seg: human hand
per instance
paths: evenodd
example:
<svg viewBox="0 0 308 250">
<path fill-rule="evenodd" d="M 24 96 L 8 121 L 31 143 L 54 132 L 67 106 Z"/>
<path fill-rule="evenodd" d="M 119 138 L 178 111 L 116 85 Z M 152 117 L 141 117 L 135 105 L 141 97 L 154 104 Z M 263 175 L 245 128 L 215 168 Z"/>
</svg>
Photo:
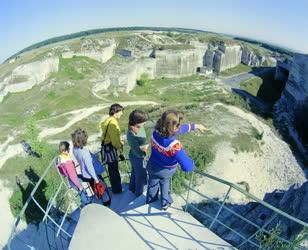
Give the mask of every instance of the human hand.
<svg viewBox="0 0 308 250">
<path fill-rule="evenodd" d="M 143 152 L 147 153 L 147 152 L 149 145 L 150 144 L 148 144 L 140 146 L 140 148 Z"/>
<path fill-rule="evenodd" d="M 195 128 L 198 130 L 203 133 L 207 131 L 208 131 L 210 130 L 203 125 L 201 124 L 195 124 Z"/>
<path fill-rule="evenodd" d="M 125 144 L 127 139 L 126 136 L 127 135 L 121 135 L 120 138 L 120 142 L 123 146 Z"/>
</svg>

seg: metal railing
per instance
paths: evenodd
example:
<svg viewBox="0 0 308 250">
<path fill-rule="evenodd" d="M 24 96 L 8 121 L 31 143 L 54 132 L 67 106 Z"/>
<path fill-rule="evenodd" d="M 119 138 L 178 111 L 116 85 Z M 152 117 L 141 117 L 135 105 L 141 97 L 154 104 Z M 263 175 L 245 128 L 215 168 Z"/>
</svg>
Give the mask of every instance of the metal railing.
<svg viewBox="0 0 308 250">
<path fill-rule="evenodd" d="M 272 233 L 267 227 L 279 216 L 286 218 L 294 223 L 296 223 L 306 230 L 308 229 L 308 224 L 290 215 L 259 199 L 237 185 L 211 175 L 198 171 L 194 171 L 190 177 L 189 183 L 181 178 L 178 178 L 181 183 L 186 189 L 187 193 L 185 198 L 182 193 L 178 195 L 185 201 L 184 211 L 192 213 L 193 210 L 211 221 L 206 225 L 209 229 L 213 229 L 214 225 L 219 224 L 242 239 L 242 242 L 233 247 L 241 249 L 248 245 L 258 249 L 268 249 L 261 246 L 261 244 L 256 240 L 256 236 L 260 233 L 268 235 Z M 59 249 L 67 249 L 72 235 L 69 231 L 64 228 L 66 222 L 71 223 L 75 220 L 69 216 L 69 212 L 72 205 L 72 201 L 67 205 L 66 209 L 63 210 L 61 218 L 54 219 L 51 214 L 52 208 L 60 209 L 61 203 L 55 204 L 57 199 L 62 194 L 61 200 L 62 202 L 69 193 L 70 188 L 65 178 L 57 171 L 60 181 L 60 182 L 57 188 L 51 196 L 46 207 L 43 207 L 35 197 L 35 194 L 45 178 L 52 169 L 56 170 L 55 165 L 55 158 L 45 170 L 43 174 L 33 189 L 16 220 L 10 237 L 7 246 L 9 250 L 11 249 L 11 243 L 13 239 L 19 239 L 24 245 L 30 249 L 36 249 L 31 244 L 20 237 L 16 231 L 21 219 L 25 214 L 26 209 L 32 200 L 44 215 L 42 220 L 48 228 L 53 230 L 55 238 L 60 239 L 62 247 L 55 246 L 50 246 L 50 248 Z M 246 218 L 242 215 L 228 207 L 226 203 L 230 194 L 234 190 L 244 195 L 253 201 L 264 206 L 272 212 L 271 217 L 261 227 L 253 221 Z M 227 190 L 223 197 L 220 201 L 196 190 L 193 186 L 193 181 L 194 175 L 219 183 L 225 186 Z M 250 235 L 244 235 L 243 233 L 236 230 L 219 219 L 219 217 L 225 209 L 227 211 L 232 215 L 243 221 L 248 225 L 257 229 Z M 190 203 L 190 196 L 192 192 L 201 197 L 205 200 L 217 205 L 217 210 L 215 215 L 207 213 L 198 206 Z M 300 249 L 302 248 L 293 246 L 291 241 L 280 236 L 277 236 L 277 239 L 285 244 L 291 245 L 296 249 Z M 128 164 L 126 158 L 124 170 L 126 173 L 121 173 L 121 177 L 130 175 Z M 106 167 L 106 172 L 103 177 L 105 178 L 109 178 L 108 170 Z M 65 189 L 64 195 L 61 193 L 61 189 Z M 91 190 L 89 184 L 86 188 Z"/>
<path fill-rule="evenodd" d="M 35 199 L 35 195 L 49 173 L 54 169 L 55 171 L 55 157 L 47 167 L 33 189 L 30 194 L 23 206 L 20 212 L 15 221 L 10 237 L 8 241 L 7 248 L 10 250 L 13 239 L 17 239 L 22 243 L 29 249 L 36 249 L 31 243 L 27 242 L 18 235 L 17 229 L 20 224 L 21 220 L 25 214 L 26 210 L 31 202 L 35 204 L 39 210 L 44 215 L 42 221 L 45 222 L 46 230 L 52 230 L 56 233 L 56 237 L 61 241 L 61 247 L 62 245 L 64 250 L 66 245 L 67 246 L 69 241 L 72 236 L 68 231 L 64 229 L 64 223 L 70 218 L 70 224 L 73 220 L 68 214 L 69 210 L 72 206 L 72 201 L 70 201 L 64 214 L 61 219 L 61 223 L 57 222 L 58 218 L 53 217 L 51 209 L 56 207 L 58 212 L 61 205 L 63 205 L 64 198 L 68 195 L 70 188 L 68 185 L 66 180 L 58 172 L 59 176 L 60 182 L 57 188 L 51 196 L 46 207 L 47 208 L 43 207 L 39 200 Z M 61 201 L 57 204 L 55 204 L 57 199 L 63 189 L 67 189 L 66 190 L 63 196 L 62 194 Z M 60 247 L 50 245 L 50 242 L 48 242 L 50 248 L 58 249 Z M 48 238 L 48 235 L 45 236 Z"/>
<path fill-rule="evenodd" d="M 56 156 L 50 163 L 45 170 L 40 178 L 35 185 L 29 196 L 23 206 L 19 214 L 16 219 L 13 227 L 6 247 L 10 250 L 12 249 L 11 245 L 13 240 L 18 240 L 26 247 L 24 248 L 35 249 L 32 243 L 28 242 L 20 236 L 17 232 L 18 227 L 22 219 L 25 215 L 25 213 L 31 201 L 35 203 L 36 207 L 43 213 L 42 223 L 43 221 L 45 225 L 47 230 L 52 230 L 56 239 L 59 239 L 60 243 L 53 247 L 48 241 L 49 248 L 58 249 L 67 249 L 70 241 L 72 237 L 72 233 L 64 228 L 65 223 L 78 223 L 68 214 L 73 206 L 73 201 L 70 199 L 66 199 L 72 189 L 68 184 L 66 178 L 61 175 L 56 169 Z M 46 207 L 43 207 L 39 200 L 34 197 L 36 193 L 39 189 L 44 181 L 45 178 L 54 171 L 57 172 L 60 181 L 56 189 L 49 199 Z M 124 162 L 125 166 L 124 167 L 126 173 L 121 173 L 121 177 L 127 176 L 130 177 L 130 173 L 129 168 L 127 163 L 128 159 L 125 159 Z M 84 183 L 86 191 L 92 195 L 93 195 L 93 192 L 89 184 L 90 183 Z M 52 215 L 52 211 L 55 208 L 56 211 L 63 211 L 62 216 L 57 215 L 53 217 Z M 70 200 L 69 204 L 64 208 L 59 209 L 64 200 Z M 103 175 L 103 178 L 109 178 L 108 168 L 106 166 L 106 171 Z M 60 199 L 60 203 L 56 204 L 57 199 Z M 71 191 L 77 196 L 79 195 L 75 192 Z M 77 163 L 76 168 L 80 167 Z M 48 238 L 48 235 L 45 236 Z"/>
<path fill-rule="evenodd" d="M 191 174 L 189 182 L 178 177 L 177 178 L 186 189 L 187 193 L 185 198 L 182 193 L 178 195 L 185 201 L 184 210 L 186 212 L 190 212 L 193 216 L 197 213 L 210 221 L 206 226 L 211 230 L 216 223 L 238 236 L 242 241 L 238 244 L 233 246 L 239 249 L 243 248 L 248 249 L 275 249 L 275 247 L 268 246 L 266 247 L 262 246 L 261 242 L 257 240 L 257 235 L 263 235 L 266 237 L 270 236 L 273 231 L 270 231 L 275 228 L 272 224 L 279 225 L 279 222 L 275 224 L 274 221 L 278 219 L 278 217 L 286 219 L 296 224 L 301 228 L 301 232 L 308 232 L 308 223 L 300 220 L 288 214 L 260 199 L 238 186 L 234 184 L 219 178 L 203 172 L 195 170 Z M 270 218 L 261 226 L 255 222 L 246 218 L 242 215 L 228 207 L 226 203 L 231 191 L 236 191 L 248 198 L 251 201 L 261 205 L 270 210 L 271 212 Z M 216 182 L 225 186 L 227 190 L 220 201 L 216 198 L 210 197 L 196 190 L 193 186 L 193 179 L 196 174 L 201 177 Z M 249 226 L 256 229 L 249 235 L 245 235 L 219 219 L 219 215 L 221 215 L 223 210 L 225 210 L 233 216 L 237 217 L 239 221 L 244 221 Z M 198 206 L 189 202 L 190 198 L 191 192 L 195 193 L 203 199 L 203 201 L 217 205 L 218 209 L 215 215 L 208 213 Z M 293 241 L 276 234 L 273 243 L 279 243 L 282 249 L 306 249 L 298 245 L 294 245 Z M 268 228 L 270 224 L 272 228 Z"/>
</svg>

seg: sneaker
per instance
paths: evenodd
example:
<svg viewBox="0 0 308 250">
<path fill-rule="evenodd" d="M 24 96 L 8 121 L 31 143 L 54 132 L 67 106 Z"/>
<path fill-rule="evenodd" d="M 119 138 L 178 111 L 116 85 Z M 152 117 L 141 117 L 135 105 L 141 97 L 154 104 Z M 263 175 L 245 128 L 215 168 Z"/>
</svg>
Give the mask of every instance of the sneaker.
<svg viewBox="0 0 308 250">
<path fill-rule="evenodd" d="M 165 212 L 171 205 L 172 204 L 168 203 L 163 206 L 162 207 L 162 208 Z"/>
</svg>

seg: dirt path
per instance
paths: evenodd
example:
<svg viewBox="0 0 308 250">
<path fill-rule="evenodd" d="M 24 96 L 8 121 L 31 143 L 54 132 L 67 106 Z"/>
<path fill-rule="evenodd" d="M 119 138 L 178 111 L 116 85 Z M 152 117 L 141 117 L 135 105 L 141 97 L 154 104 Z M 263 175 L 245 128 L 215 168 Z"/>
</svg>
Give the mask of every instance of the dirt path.
<svg viewBox="0 0 308 250">
<path fill-rule="evenodd" d="M 71 119 L 66 125 L 62 127 L 52 128 L 47 128 L 42 131 L 39 135 L 39 139 L 42 139 L 62 132 L 66 130 L 74 124 L 80 121 L 81 120 L 86 118 L 94 113 L 110 106 L 111 104 L 112 103 L 108 103 L 106 104 L 98 105 L 88 108 L 81 109 L 66 113 L 74 116 Z M 150 104 L 153 105 L 157 105 L 157 103 L 156 102 L 148 101 L 133 101 L 129 102 L 121 102 L 121 105 L 125 106 L 134 105 L 146 105 Z M 63 115 L 64 114 L 60 115 L 63 116 Z"/>
<path fill-rule="evenodd" d="M 107 104 L 98 105 L 88 108 L 81 109 L 67 112 L 56 117 L 51 117 L 54 118 L 60 117 L 62 116 L 71 115 L 72 117 L 68 123 L 61 127 L 51 128 L 42 128 L 38 138 L 42 139 L 60 133 L 66 130 L 79 121 L 88 117 L 94 113 L 110 106 L 113 103 L 105 103 Z M 23 149 L 21 144 L 10 145 L 10 142 L 14 140 L 14 136 L 10 136 L 0 147 L 0 169 L 4 164 L 7 160 L 15 156 L 23 153 Z M 158 103 L 151 101 L 131 101 L 127 102 L 121 102 L 121 105 L 125 106 L 134 105 L 157 105 Z M 98 135 L 94 135 L 94 137 L 88 138 L 93 141 L 97 139 Z"/>
</svg>

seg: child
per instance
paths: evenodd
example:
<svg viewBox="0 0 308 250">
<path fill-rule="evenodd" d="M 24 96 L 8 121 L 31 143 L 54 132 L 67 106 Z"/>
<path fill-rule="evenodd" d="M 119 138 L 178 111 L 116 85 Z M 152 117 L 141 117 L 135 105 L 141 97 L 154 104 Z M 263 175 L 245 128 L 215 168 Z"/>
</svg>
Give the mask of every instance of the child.
<svg viewBox="0 0 308 250">
<path fill-rule="evenodd" d="M 81 174 L 80 178 L 84 181 L 89 182 L 92 189 L 97 196 L 102 194 L 103 205 L 108 206 L 111 204 L 111 199 L 109 195 L 107 190 L 106 185 L 101 175 L 105 170 L 96 157 L 96 156 L 91 153 L 88 148 L 85 147 L 87 143 L 87 137 L 88 139 L 87 133 L 84 129 L 78 128 L 72 135 L 72 141 L 74 146 L 73 151 L 74 155 L 80 166 L 81 170 Z M 96 191 L 101 190 L 101 192 L 99 195 Z M 106 192 L 103 191 L 106 190 Z"/>
<path fill-rule="evenodd" d="M 90 203 L 90 199 L 87 195 L 81 184 L 78 179 L 76 171 L 74 162 L 71 157 L 69 153 L 69 143 L 66 141 L 62 141 L 59 145 L 59 153 L 60 153 L 57 159 L 57 166 L 59 171 L 62 175 L 66 177 L 71 187 L 77 191 L 79 193 L 82 206 L 83 206 Z"/>
<path fill-rule="evenodd" d="M 129 116 L 128 130 L 127 135 L 127 140 L 130 147 L 129 158 L 131 163 L 132 169 L 129 186 L 129 190 L 135 194 L 136 196 L 140 196 L 143 192 L 144 187 L 147 183 L 147 175 L 144 162 L 144 158 L 145 158 L 148 145 L 146 142 L 146 135 L 144 127 L 144 123 L 148 120 L 147 114 L 139 110 L 134 110 Z"/>
<path fill-rule="evenodd" d="M 183 115 L 181 112 L 173 110 L 168 110 L 162 114 L 161 118 L 158 120 L 151 138 L 151 154 L 147 166 L 149 177 L 146 202 L 149 203 L 153 202 L 158 199 L 159 187 L 161 194 L 161 201 L 162 209 L 166 211 L 173 201 L 169 191 L 170 179 L 175 173 L 177 164 L 180 164 L 182 170 L 186 172 L 194 171 L 194 161 L 187 156 L 182 146 L 181 142 L 176 139 L 175 135 L 186 133 L 197 129 L 204 133 L 207 129 L 202 125 L 193 123 L 180 125 L 183 119 Z"/>
</svg>

